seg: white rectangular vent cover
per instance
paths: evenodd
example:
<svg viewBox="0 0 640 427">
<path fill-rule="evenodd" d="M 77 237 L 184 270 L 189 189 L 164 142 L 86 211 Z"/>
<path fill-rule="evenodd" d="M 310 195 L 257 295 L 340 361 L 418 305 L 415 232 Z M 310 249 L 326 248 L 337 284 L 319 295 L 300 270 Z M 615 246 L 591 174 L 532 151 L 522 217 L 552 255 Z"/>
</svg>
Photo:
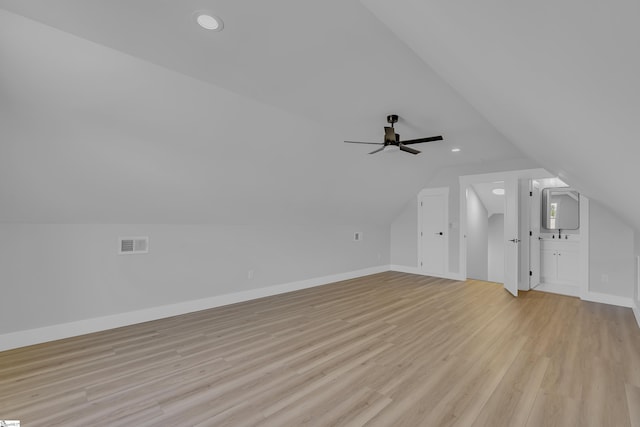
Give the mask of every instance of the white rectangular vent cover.
<svg viewBox="0 0 640 427">
<path fill-rule="evenodd" d="M 149 237 L 120 237 L 119 240 L 118 254 L 134 254 L 149 253 Z"/>
</svg>

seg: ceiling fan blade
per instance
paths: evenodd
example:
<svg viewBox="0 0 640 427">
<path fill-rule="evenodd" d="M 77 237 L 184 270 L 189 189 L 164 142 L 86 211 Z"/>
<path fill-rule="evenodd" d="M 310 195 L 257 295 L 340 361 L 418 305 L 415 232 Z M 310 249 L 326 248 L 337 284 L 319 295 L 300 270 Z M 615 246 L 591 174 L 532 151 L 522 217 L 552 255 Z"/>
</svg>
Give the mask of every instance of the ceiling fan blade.
<svg viewBox="0 0 640 427">
<path fill-rule="evenodd" d="M 346 143 L 363 144 L 379 145 L 383 145 L 385 143 L 379 143 L 367 142 L 349 141 L 343 141 Z"/>
<path fill-rule="evenodd" d="M 413 149 L 414 148 L 407 147 L 402 143 L 399 144 L 399 148 L 402 152 L 403 151 L 416 155 L 420 153 L 421 153 L 421 151 Z"/>
<path fill-rule="evenodd" d="M 421 143 L 437 141 L 439 141 L 443 140 L 443 136 L 436 136 L 432 137 L 422 138 L 404 141 L 399 141 L 400 143 L 405 145 Z"/>
<path fill-rule="evenodd" d="M 385 147 L 384 146 L 380 148 L 369 153 L 370 154 L 374 154 L 384 150 Z"/>
</svg>

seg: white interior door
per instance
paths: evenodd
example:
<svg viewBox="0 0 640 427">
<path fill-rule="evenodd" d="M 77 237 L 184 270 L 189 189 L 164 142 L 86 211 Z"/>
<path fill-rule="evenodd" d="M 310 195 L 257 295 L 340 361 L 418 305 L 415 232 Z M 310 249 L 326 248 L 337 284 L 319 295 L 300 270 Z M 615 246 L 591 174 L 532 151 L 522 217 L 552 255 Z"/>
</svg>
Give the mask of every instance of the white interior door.
<svg viewBox="0 0 640 427">
<path fill-rule="evenodd" d="M 519 231 L 518 235 L 522 242 L 519 245 L 519 271 L 518 288 L 521 292 L 530 290 L 530 246 L 529 242 L 531 209 L 530 187 L 531 183 L 531 179 L 519 179 L 519 204 L 518 211 Z"/>
<path fill-rule="evenodd" d="M 530 249 L 529 266 L 531 273 L 529 284 L 531 289 L 537 287 L 541 282 L 540 276 L 541 266 L 540 230 L 541 219 L 540 198 L 540 188 L 532 183 L 530 187 L 532 205 L 531 203 L 530 230 L 529 245 Z"/>
<path fill-rule="evenodd" d="M 438 189 L 423 190 L 420 195 L 420 204 L 419 209 L 420 215 L 420 269 L 425 274 L 442 277 L 447 273 L 448 253 L 448 188 Z"/>
<path fill-rule="evenodd" d="M 516 297 L 518 294 L 519 252 L 519 222 L 518 218 L 519 188 L 519 183 L 517 178 L 511 178 L 505 181 L 505 210 L 504 227 L 505 249 L 505 263 L 504 288 Z"/>
</svg>

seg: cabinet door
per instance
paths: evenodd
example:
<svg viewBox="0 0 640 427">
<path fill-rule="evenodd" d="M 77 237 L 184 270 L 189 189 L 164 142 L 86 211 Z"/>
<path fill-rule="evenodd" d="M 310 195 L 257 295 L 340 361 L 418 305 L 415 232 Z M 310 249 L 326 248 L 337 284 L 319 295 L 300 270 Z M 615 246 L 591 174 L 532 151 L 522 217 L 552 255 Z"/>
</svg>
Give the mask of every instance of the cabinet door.
<svg viewBox="0 0 640 427">
<path fill-rule="evenodd" d="M 577 283 L 578 271 L 578 251 L 559 251 L 557 258 L 557 277 L 559 282 L 568 283 Z"/>
<path fill-rule="evenodd" d="M 556 251 L 551 249 L 541 249 L 541 263 L 540 267 L 541 275 L 540 279 L 541 283 L 553 283 L 557 281 L 557 260 Z"/>
</svg>

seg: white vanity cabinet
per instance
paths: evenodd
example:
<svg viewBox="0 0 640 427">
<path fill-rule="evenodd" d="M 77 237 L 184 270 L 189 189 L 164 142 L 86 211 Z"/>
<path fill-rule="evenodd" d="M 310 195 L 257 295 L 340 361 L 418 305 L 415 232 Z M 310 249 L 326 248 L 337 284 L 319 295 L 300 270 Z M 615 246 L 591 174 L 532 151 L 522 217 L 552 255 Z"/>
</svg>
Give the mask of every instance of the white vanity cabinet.
<svg viewBox="0 0 640 427">
<path fill-rule="evenodd" d="M 578 242 L 574 240 L 561 240 L 545 239 L 541 241 L 541 283 L 551 284 L 577 285 L 579 273 L 579 249 Z"/>
</svg>

